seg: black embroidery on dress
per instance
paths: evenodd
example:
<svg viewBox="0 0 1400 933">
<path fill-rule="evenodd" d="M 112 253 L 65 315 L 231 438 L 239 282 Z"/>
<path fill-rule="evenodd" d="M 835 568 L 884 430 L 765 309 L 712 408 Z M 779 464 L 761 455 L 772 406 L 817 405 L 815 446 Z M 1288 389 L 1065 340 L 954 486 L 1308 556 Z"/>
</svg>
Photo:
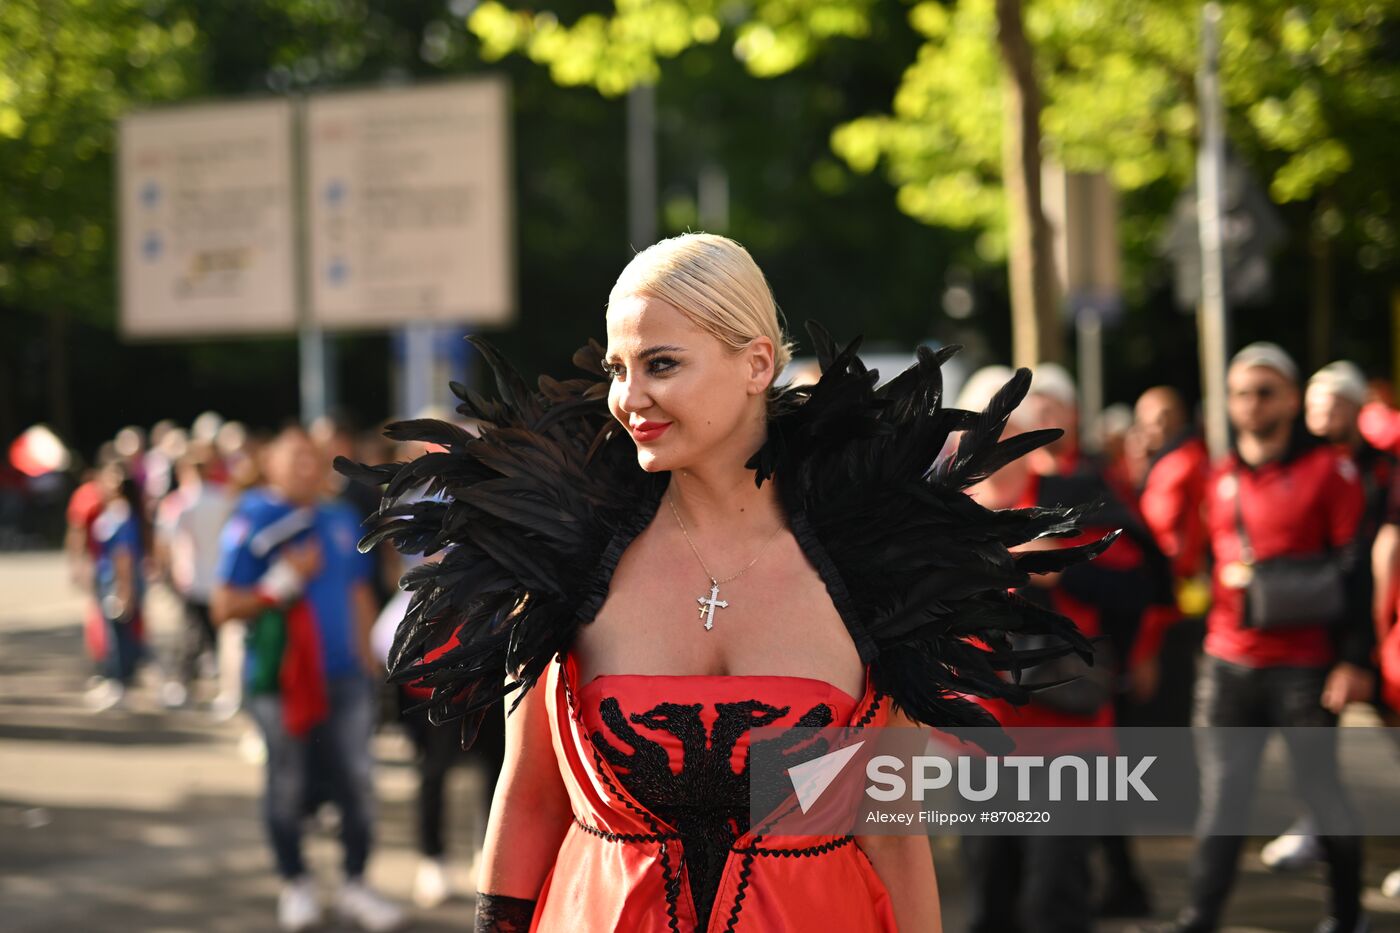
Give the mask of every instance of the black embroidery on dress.
<svg viewBox="0 0 1400 933">
<path fill-rule="evenodd" d="M 633 750 L 629 753 L 613 744 L 599 729 L 589 735 L 596 750 L 613 768 L 626 791 L 643 806 L 678 830 L 684 850 L 691 894 L 698 917 L 698 929 L 705 929 L 732 844 L 750 828 L 750 749 L 745 750 L 742 767 L 736 772 L 731 759 L 737 743 L 753 729 L 769 726 L 788 715 L 791 707 L 777 707 L 755 700 L 715 704 L 716 720 L 708 735 L 701 717 L 702 704 L 661 703 L 644 712 L 625 715 L 616 697 L 604 697 L 599 704 L 599 716 L 612 736 Z M 829 706 L 818 703 L 801 716 L 791 729 L 823 728 L 832 724 L 834 716 Z M 821 754 L 804 733 L 774 739 L 785 757 L 801 748 L 803 759 Z M 635 728 L 655 733 L 662 731 L 678 738 L 682 749 L 681 770 L 674 772 L 665 746 Z"/>
<path fill-rule="evenodd" d="M 611 842 L 634 844 L 641 843 L 662 843 L 672 840 L 680 840 L 679 834 L 673 833 L 617 833 L 599 829 L 590 825 L 575 815 L 574 820 L 575 824 L 586 833 Z"/>
</svg>

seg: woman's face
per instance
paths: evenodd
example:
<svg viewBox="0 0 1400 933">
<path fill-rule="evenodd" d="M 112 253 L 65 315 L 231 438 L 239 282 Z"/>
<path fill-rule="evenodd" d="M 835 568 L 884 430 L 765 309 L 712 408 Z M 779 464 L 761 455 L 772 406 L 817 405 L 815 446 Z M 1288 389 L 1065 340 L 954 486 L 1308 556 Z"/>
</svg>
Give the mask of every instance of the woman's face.
<svg viewBox="0 0 1400 933">
<path fill-rule="evenodd" d="M 764 429 L 764 394 L 773 376 L 773 346 L 768 338 L 758 337 L 744 350 L 733 354 L 719 340 L 696 327 L 682 312 L 663 300 L 642 296 L 627 296 L 612 300 L 607 316 L 608 346 L 604 364 L 610 376 L 609 407 L 614 417 L 628 430 L 637 446 L 639 465 L 648 472 L 682 469 L 705 459 L 723 455 L 738 443 L 747 448 L 737 452 L 746 459 L 761 442 Z"/>
<path fill-rule="evenodd" d="M 101 469 L 97 478 L 99 486 L 105 501 L 110 502 L 122 498 L 122 485 L 126 477 L 126 473 L 121 467 L 114 464 L 109 464 Z"/>
</svg>

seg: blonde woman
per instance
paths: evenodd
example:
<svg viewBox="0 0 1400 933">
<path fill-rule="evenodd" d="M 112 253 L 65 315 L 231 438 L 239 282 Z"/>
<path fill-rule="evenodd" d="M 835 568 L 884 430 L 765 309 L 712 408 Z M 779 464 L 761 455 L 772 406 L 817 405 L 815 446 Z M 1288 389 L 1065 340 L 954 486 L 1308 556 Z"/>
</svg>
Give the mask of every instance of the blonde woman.
<svg viewBox="0 0 1400 933">
<path fill-rule="evenodd" d="M 497 372 L 499 402 L 468 394 L 461 411 L 487 425 L 477 440 L 438 422 L 404 422 L 390 433 L 444 444 L 446 453 L 360 472 L 388 485 L 380 525 L 363 546 L 388 538 L 412 550 L 447 549 L 443 561 L 405 578 L 416 598 L 396 641 L 395 666 L 435 684 L 439 716 L 463 716 L 469 742 L 481 709 L 504 693 L 516 696 L 507 723 L 506 763 L 494 802 L 479 883 L 478 930 L 749 930 L 938 931 L 941 927 L 934 867 L 924 836 L 767 837 L 749 822 L 748 733 L 757 727 L 992 724 L 961 693 L 1025 700 L 1025 691 L 994 674 L 1007 655 L 1004 628 L 1058 634 L 1067 651 L 1088 647 L 1066 620 L 1025 607 L 1007 592 L 1033 572 L 1057 569 L 1085 552 L 1011 556 L 1006 548 L 1069 525 L 1061 513 L 988 513 L 960 491 L 1056 431 L 998 443 L 999 430 L 1029 382 L 1023 371 L 980 416 L 941 407 L 940 354 L 922 353 L 918 364 L 879 392 L 850 347 L 838 352 L 822 330 L 812 329 L 824 372 L 816 385 L 774 390 L 791 351 L 768 284 L 747 251 L 724 237 L 693 233 L 658 243 L 634 257 L 608 297 L 606 348 L 593 344 L 575 359 L 592 377 L 529 387 L 481 343 Z M 398 495 L 428 478 L 446 501 L 397 508 Z M 967 431 L 955 459 L 929 470 L 950 431 Z"/>
</svg>

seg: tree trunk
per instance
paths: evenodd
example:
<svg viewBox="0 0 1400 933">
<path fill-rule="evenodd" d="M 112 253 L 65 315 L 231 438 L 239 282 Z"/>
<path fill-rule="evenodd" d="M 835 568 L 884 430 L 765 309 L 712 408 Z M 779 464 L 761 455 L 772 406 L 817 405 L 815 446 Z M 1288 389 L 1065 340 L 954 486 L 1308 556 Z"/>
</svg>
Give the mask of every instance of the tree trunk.
<svg viewBox="0 0 1400 933">
<path fill-rule="evenodd" d="M 998 42 L 1002 56 L 1004 104 L 1003 171 L 1008 203 L 1010 243 L 1009 270 L 1012 309 L 1013 361 L 1016 366 L 1030 366 L 1042 361 L 1066 362 L 1066 343 L 1059 316 L 1050 229 L 1042 208 L 1040 133 L 1041 99 L 1033 65 L 1032 51 L 1023 31 L 1021 0 L 997 0 Z"/>
</svg>

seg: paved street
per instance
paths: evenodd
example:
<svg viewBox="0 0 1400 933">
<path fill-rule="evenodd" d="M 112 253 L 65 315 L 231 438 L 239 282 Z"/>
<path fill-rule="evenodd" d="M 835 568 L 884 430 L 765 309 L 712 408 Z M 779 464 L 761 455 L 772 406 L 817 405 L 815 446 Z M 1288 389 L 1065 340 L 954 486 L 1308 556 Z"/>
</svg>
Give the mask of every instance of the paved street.
<svg viewBox="0 0 1400 933">
<path fill-rule="evenodd" d="M 221 933 L 272 929 L 276 887 L 256 813 L 260 769 L 252 755 L 244 719 L 215 723 L 203 705 L 170 713 L 156 702 L 157 677 L 145 680 L 126 710 L 95 714 L 83 704 L 89 671 L 80 636 L 81 602 L 69 587 L 58 555 L 0 555 L 0 893 L 0 928 L 9 933 L 116 931 Z M 407 904 L 416 859 L 412 844 L 413 775 L 405 741 L 390 727 L 377 738 L 380 841 L 370 877 L 385 892 Z M 1252 845 L 1230 917 L 1234 933 L 1311 931 L 1321 912 L 1325 889 L 1320 872 L 1280 877 L 1264 872 Z M 1147 839 L 1139 846 L 1161 905 L 1180 903 L 1190 845 L 1179 839 Z M 1377 931 L 1400 933 L 1400 902 L 1386 900 L 1374 889 L 1387 870 L 1400 863 L 1400 839 L 1372 842 L 1368 899 Z M 944 838 L 935 843 L 950 933 L 961 928 L 955 841 Z M 472 900 L 466 895 L 435 911 L 414 913 L 412 930 L 470 930 Z M 454 774 L 452 842 L 463 852 L 473 831 L 469 805 L 475 776 L 460 769 Z M 328 891 L 335 880 L 338 851 L 330 831 L 318 831 L 309 854 Z M 149 611 L 155 644 L 167 645 L 173 629 L 170 607 L 156 598 Z M 460 890 L 470 891 L 465 865 L 454 865 Z"/>
<path fill-rule="evenodd" d="M 276 886 L 257 814 L 261 767 L 250 759 L 246 719 L 216 724 L 204 708 L 169 712 L 156 702 L 156 677 L 145 680 L 127 710 L 95 714 L 83 704 L 88 675 L 79 622 L 82 606 L 69 587 L 57 555 L 0 556 L 0 868 L 0 928 L 9 933 L 112 931 L 231 933 L 274 929 Z M 416 862 L 410 816 L 415 784 L 406 742 L 391 728 L 378 737 L 379 842 L 369 877 L 386 893 L 407 904 Z M 466 896 L 434 911 L 414 913 L 413 930 L 469 930 L 472 924 L 473 904 Z M 337 878 L 339 851 L 332 831 L 317 832 L 307 852 L 328 893 Z M 458 768 L 452 790 L 458 813 L 449 839 L 465 848 L 471 829 L 465 812 L 472 776 Z M 154 598 L 149 611 L 156 645 L 168 644 L 173 625 L 168 606 Z M 467 868 L 457 863 L 455 882 L 469 892 Z"/>
</svg>

